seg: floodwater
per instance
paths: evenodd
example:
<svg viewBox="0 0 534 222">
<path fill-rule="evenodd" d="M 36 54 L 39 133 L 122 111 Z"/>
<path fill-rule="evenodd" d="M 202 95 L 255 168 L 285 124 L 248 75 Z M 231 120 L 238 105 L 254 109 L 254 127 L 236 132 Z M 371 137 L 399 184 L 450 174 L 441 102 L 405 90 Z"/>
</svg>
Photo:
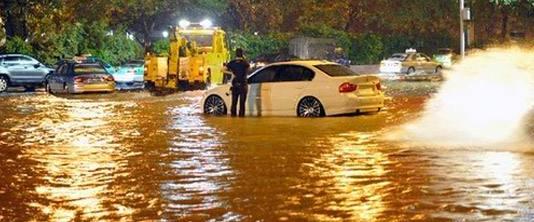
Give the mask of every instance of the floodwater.
<svg viewBox="0 0 534 222">
<path fill-rule="evenodd" d="M 478 147 L 436 148 L 383 139 L 384 134 L 422 115 L 425 104 L 438 88 L 439 83 L 418 82 L 389 85 L 391 100 L 384 111 L 377 114 L 314 119 L 284 118 L 247 118 L 207 117 L 201 114 L 198 103 L 203 92 L 190 92 L 161 97 L 155 97 L 143 92 L 57 97 L 42 93 L 28 94 L 7 94 L 0 97 L 0 221 L 99 221 L 103 220 L 226 221 L 446 221 L 454 220 L 534 221 L 534 153 L 527 151 L 512 151 L 503 147 L 487 149 Z"/>
</svg>

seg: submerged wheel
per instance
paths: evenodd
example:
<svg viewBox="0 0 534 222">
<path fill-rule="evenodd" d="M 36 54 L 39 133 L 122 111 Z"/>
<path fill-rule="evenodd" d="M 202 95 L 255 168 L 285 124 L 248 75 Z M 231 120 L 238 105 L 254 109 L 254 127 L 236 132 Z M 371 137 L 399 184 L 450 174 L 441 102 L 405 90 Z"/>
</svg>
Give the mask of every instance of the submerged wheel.
<svg viewBox="0 0 534 222">
<path fill-rule="evenodd" d="M 45 82 L 45 92 L 49 94 L 50 94 L 54 93 L 52 92 L 50 84 L 47 82 Z"/>
<path fill-rule="evenodd" d="M 435 73 L 437 74 L 441 73 L 442 69 L 442 67 L 441 66 L 437 66 L 435 69 Z"/>
<path fill-rule="evenodd" d="M 316 98 L 312 97 L 305 97 L 300 101 L 298 105 L 297 112 L 298 117 L 321 117 L 325 115 L 324 109 L 322 105 Z"/>
<path fill-rule="evenodd" d="M 210 115 L 218 116 L 227 115 L 227 108 L 225 103 L 221 97 L 213 95 L 207 98 L 204 104 L 204 113 Z"/>
<path fill-rule="evenodd" d="M 409 75 L 415 73 L 416 71 L 414 67 L 409 67 L 408 71 L 407 69 L 407 74 Z"/>
<path fill-rule="evenodd" d="M 7 77 L 3 76 L 0 75 L 0 93 L 7 91 L 8 87 L 8 81 Z"/>
</svg>

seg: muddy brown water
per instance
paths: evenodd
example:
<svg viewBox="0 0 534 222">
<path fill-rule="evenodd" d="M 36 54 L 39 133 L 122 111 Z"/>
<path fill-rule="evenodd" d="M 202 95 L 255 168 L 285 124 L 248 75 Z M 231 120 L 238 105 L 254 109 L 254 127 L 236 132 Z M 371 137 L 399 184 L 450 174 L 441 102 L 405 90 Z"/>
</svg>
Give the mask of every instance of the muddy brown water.
<svg viewBox="0 0 534 222">
<path fill-rule="evenodd" d="M 477 220 L 496 221 L 509 220 L 534 221 L 534 155 L 530 152 L 515 152 L 497 149 L 486 150 L 470 147 L 451 149 L 412 146 L 398 142 L 388 142 L 381 138 L 389 129 L 417 118 L 427 100 L 436 89 L 438 83 L 406 83 L 388 88 L 392 99 L 385 110 L 379 114 L 312 119 L 265 117 L 240 119 L 220 117 L 207 117 L 201 114 L 198 103 L 203 92 L 189 92 L 157 98 L 143 92 L 57 97 L 41 93 L 5 94 L 0 97 L 0 221 L 90 221 L 100 220 L 234 221 L 398 221 L 417 220 L 424 221 Z"/>
</svg>

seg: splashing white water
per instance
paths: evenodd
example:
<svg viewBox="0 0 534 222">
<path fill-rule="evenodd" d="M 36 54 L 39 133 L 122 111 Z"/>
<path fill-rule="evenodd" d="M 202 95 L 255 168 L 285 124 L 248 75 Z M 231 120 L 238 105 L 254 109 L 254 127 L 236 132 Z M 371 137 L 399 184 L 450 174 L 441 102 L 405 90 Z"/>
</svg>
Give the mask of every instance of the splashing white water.
<svg viewBox="0 0 534 222">
<path fill-rule="evenodd" d="M 428 103 L 422 116 L 417 120 L 401 127 L 401 129 L 391 134 L 389 139 L 410 141 L 415 143 L 450 146 L 481 146 L 514 143 L 526 139 L 525 121 L 534 107 L 534 52 L 517 49 L 493 49 L 469 56 L 451 70 L 445 74 L 447 78 L 440 90 Z"/>
</svg>

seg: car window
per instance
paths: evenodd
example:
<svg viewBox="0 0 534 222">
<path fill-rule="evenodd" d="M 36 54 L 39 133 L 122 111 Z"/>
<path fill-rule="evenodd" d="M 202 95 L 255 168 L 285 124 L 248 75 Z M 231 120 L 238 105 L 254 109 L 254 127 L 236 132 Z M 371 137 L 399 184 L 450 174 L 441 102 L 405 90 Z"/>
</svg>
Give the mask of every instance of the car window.
<svg viewBox="0 0 534 222">
<path fill-rule="evenodd" d="M 33 63 L 35 62 L 31 59 L 26 57 L 19 57 L 19 61 L 24 64 L 28 64 Z"/>
<path fill-rule="evenodd" d="M 390 58 L 389 56 L 388 60 L 399 61 L 403 61 L 407 58 L 407 54 L 395 53 L 397 54 L 393 54 Z"/>
<path fill-rule="evenodd" d="M 314 76 L 314 72 L 311 70 L 307 68 L 301 66 L 291 65 L 285 65 L 287 66 L 282 66 L 278 71 L 275 80 L 278 81 L 282 82 L 299 81 L 310 81 L 312 80 Z"/>
<path fill-rule="evenodd" d="M 426 61 L 426 58 L 422 55 L 418 53 L 416 56 L 416 60 L 419 61 Z"/>
<path fill-rule="evenodd" d="M 74 65 L 74 72 L 76 75 L 91 74 L 105 74 L 107 73 L 103 66 L 101 64 L 97 63 L 92 63 L 94 64 L 78 64 Z"/>
<path fill-rule="evenodd" d="M 7 56 L 9 57 L 5 57 L 3 63 L 6 64 L 11 65 L 20 63 L 19 62 L 19 58 L 14 56 Z"/>
<path fill-rule="evenodd" d="M 406 60 L 407 61 L 412 61 L 416 60 L 416 56 L 417 58 L 416 54 L 409 54 Z"/>
<path fill-rule="evenodd" d="M 325 64 L 323 65 L 316 65 L 315 67 L 322 71 L 328 75 L 333 77 L 352 76 L 356 76 L 359 74 L 342 65 L 336 64 Z"/>
<path fill-rule="evenodd" d="M 255 83 L 275 82 L 275 78 L 278 68 L 280 67 L 276 66 L 272 66 L 265 68 L 254 74 L 248 79 L 248 82 L 252 84 Z"/>
<path fill-rule="evenodd" d="M 57 74 L 60 75 L 65 75 L 67 74 L 68 64 L 62 64 L 58 69 Z"/>
</svg>

